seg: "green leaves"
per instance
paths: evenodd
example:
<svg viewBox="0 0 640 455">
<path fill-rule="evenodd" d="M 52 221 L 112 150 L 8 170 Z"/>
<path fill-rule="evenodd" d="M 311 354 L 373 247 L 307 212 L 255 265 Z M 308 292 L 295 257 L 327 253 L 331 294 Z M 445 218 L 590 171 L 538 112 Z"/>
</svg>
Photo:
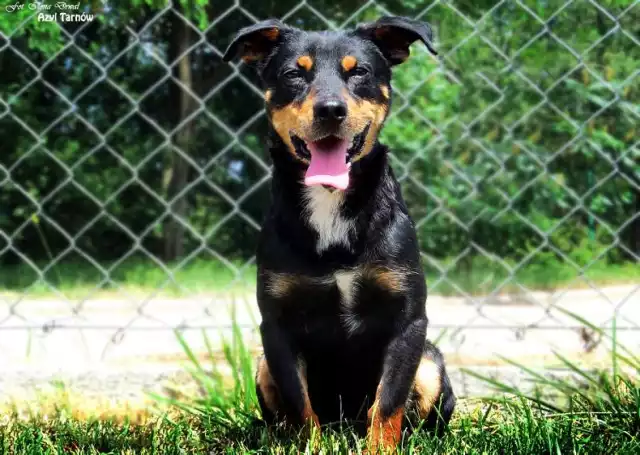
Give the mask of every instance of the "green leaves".
<svg viewBox="0 0 640 455">
<path fill-rule="evenodd" d="M 540 232 L 563 223 L 566 252 L 576 248 L 595 228 L 621 230 L 621 244 L 607 252 L 606 261 L 622 261 L 622 251 L 637 245 L 629 219 L 637 204 L 640 175 L 637 122 L 640 117 L 640 93 L 636 77 L 639 46 L 628 36 L 635 36 L 640 14 L 629 2 L 607 1 L 602 4 L 621 16 L 617 28 L 605 17 L 604 28 L 597 26 L 598 12 L 589 2 L 575 2 L 560 11 L 565 2 L 558 0 L 533 3 L 470 1 L 434 4 L 378 0 L 377 4 L 393 12 L 415 16 L 420 14 L 436 28 L 439 57 L 434 59 L 420 46 L 413 46 L 411 58 L 393 72 L 394 105 L 381 138 L 393 150 L 393 165 L 402 182 L 410 212 L 418 223 L 421 250 L 432 258 L 456 257 L 471 245 L 516 263 L 541 244 Z M 13 186 L 0 191 L 0 205 L 19 215 L 2 218 L 2 229 L 10 233 L 19 228 L 33 209 L 20 190 L 31 192 L 36 186 L 36 203 L 64 182 L 68 175 L 53 166 L 42 167 L 38 154 L 27 154 L 39 142 L 56 158 L 73 168 L 74 180 L 102 200 L 112 197 L 104 212 L 116 217 L 126 229 L 113 228 L 108 234 L 149 233 L 144 246 L 155 256 L 162 256 L 163 178 L 168 175 L 173 137 L 189 129 L 189 182 L 184 194 L 190 205 L 184 220 L 199 235 L 184 235 L 185 252 L 199 248 L 204 240 L 230 259 L 249 260 L 255 248 L 254 220 L 264 219 L 268 196 L 266 177 L 269 161 L 265 149 L 266 120 L 255 74 L 222 63 L 217 53 L 249 18 L 230 1 L 181 0 L 172 7 L 198 30 L 208 30 L 203 36 L 192 30 L 189 43 L 193 93 L 203 101 L 199 112 L 182 125 L 174 108 L 182 90 L 174 79 L 177 68 L 170 55 L 181 39 L 175 25 L 181 23 L 165 0 L 136 0 L 132 2 L 114 1 L 70 41 L 58 24 L 37 21 L 25 10 L 0 15 L 0 29 L 11 41 L 0 53 L 0 137 L 4 138 L 0 164 L 8 169 L 20 159 Z M 352 17 L 361 3 L 315 1 L 312 6 L 337 24 L 351 17 L 350 24 L 379 16 L 380 10 L 372 6 Z M 74 207 L 72 216 L 65 209 L 49 215 L 67 232 L 79 232 L 94 216 L 59 192 L 59 207 Z M 242 2 L 242 8 L 256 18 L 284 15 L 299 4 L 295 1 L 268 3 L 256 1 Z M 99 260 L 114 254 L 96 231 L 79 243 Z M 23 231 L 21 241 L 26 253 L 38 257 L 41 241 L 34 232 Z M 289 19 L 299 24 L 327 25 L 305 6 Z M 547 33 L 532 13 L 544 20 L 557 39 Z M 580 60 L 556 39 L 578 50 Z M 54 254 L 67 246 L 51 241 Z M 50 87 L 66 95 L 68 102 L 60 99 Z M 558 237 L 548 233 L 552 245 Z"/>
</svg>

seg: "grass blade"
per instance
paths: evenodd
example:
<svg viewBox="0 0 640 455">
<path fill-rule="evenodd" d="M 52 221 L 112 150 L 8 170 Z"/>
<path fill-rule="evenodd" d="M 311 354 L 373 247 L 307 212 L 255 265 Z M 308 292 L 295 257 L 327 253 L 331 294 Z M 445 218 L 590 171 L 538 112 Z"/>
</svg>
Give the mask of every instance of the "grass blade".
<svg viewBox="0 0 640 455">
<path fill-rule="evenodd" d="M 596 332 L 609 339 L 616 337 L 609 334 L 601 328 L 592 323 L 581 316 L 577 314 L 565 309 L 561 307 L 553 307 L 557 310 L 561 312 L 572 318 Z M 638 357 L 628 348 L 622 345 L 616 343 L 617 347 L 625 351 L 635 363 L 633 368 L 640 370 L 640 357 Z"/>
<path fill-rule="evenodd" d="M 520 390 L 515 387 L 508 385 L 487 376 L 465 369 L 461 369 L 464 373 L 481 380 L 495 387 L 497 390 L 511 394 L 517 397 L 523 397 L 532 402 L 537 404 L 543 408 L 556 412 L 562 412 L 562 410 L 553 404 L 537 397 L 523 394 Z M 495 398 L 489 397 L 485 397 L 484 400 L 490 402 L 495 400 Z"/>
</svg>

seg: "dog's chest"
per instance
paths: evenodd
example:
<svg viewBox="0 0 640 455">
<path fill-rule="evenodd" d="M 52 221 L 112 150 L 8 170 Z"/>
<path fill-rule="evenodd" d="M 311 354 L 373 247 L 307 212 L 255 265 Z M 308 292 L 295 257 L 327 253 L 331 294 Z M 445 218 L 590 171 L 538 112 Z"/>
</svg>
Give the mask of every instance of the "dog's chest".
<svg viewBox="0 0 640 455">
<path fill-rule="evenodd" d="M 341 323 L 345 330 L 349 334 L 354 334 L 359 332 L 365 328 L 366 315 L 361 308 L 356 308 L 356 304 L 355 299 L 360 297 L 360 291 L 362 288 L 363 281 L 358 271 L 350 270 L 337 271 L 333 275 L 338 289 L 341 313 Z"/>
<path fill-rule="evenodd" d="M 371 284 L 363 278 L 359 270 L 339 270 L 332 274 L 318 279 L 315 284 L 316 290 L 315 294 L 309 287 L 306 291 L 301 289 L 307 297 L 301 307 L 306 332 L 313 332 L 312 326 L 321 332 L 333 331 L 337 333 L 343 333 L 350 336 L 363 332 L 367 327 L 367 323 L 370 316 L 367 304 L 362 297 L 364 292 Z M 322 295 L 327 297 L 318 299 L 313 297 Z"/>
<path fill-rule="evenodd" d="M 366 332 L 372 334 L 388 330 L 393 324 L 396 317 L 403 311 L 406 286 L 406 273 L 398 269 L 383 267 L 362 266 L 349 269 L 341 269 L 327 275 L 312 277 L 301 275 L 270 275 L 267 290 L 275 297 L 281 299 L 283 315 L 290 327 L 304 337 L 319 338 L 325 339 L 331 334 L 339 338 L 343 336 L 349 337 Z"/>
<path fill-rule="evenodd" d="M 354 292 L 360 280 L 358 272 L 354 270 L 342 270 L 332 274 L 339 292 L 340 305 L 343 309 L 348 310 L 352 308 L 354 296 Z"/>
<path fill-rule="evenodd" d="M 320 186 L 307 187 L 304 192 L 305 210 L 305 214 L 307 223 L 318 235 L 316 246 L 316 251 L 320 254 L 333 246 L 343 246 L 350 249 L 350 238 L 356 227 L 355 221 L 344 216 L 341 209 L 344 203 L 344 193 L 339 191 L 332 192 Z"/>
</svg>

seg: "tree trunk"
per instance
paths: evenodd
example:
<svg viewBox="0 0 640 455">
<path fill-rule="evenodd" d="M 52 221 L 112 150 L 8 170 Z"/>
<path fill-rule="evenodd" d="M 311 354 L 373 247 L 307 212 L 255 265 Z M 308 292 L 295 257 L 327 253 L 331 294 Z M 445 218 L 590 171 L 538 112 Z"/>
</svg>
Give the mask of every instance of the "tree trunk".
<svg viewBox="0 0 640 455">
<path fill-rule="evenodd" d="M 624 252 L 624 256 L 633 261 L 637 261 L 640 256 L 640 216 L 636 216 L 618 235 L 623 245 L 628 249 Z M 612 151 L 609 155 L 611 159 L 618 162 L 618 171 L 634 183 L 633 191 L 635 200 L 634 203 L 635 208 L 631 211 L 630 216 L 638 214 L 640 209 L 640 190 L 637 189 L 640 187 L 640 180 L 636 176 L 636 171 L 624 163 L 616 153 Z M 608 31 L 604 19 L 604 14 L 598 10 L 597 19 L 597 26 L 601 36 L 605 36 Z M 603 68 L 605 66 L 604 59 L 605 46 L 600 45 L 597 49 L 598 55 L 598 61 Z"/>
<path fill-rule="evenodd" d="M 632 254 L 629 254 L 631 260 L 639 261 L 640 255 L 640 191 L 636 189 L 634 192 L 635 194 L 635 209 L 634 211 L 635 217 L 632 222 L 628 225 L 627 230 L 628 230 L 627 237 L 628 248 Z"/>
<path fill-rule="evenodd" d="M 191 133 L 191 121 L 180 127 L 173 138 L 167 172 L 164 179 L 166 187 L 165 193 L 170 204 L 170 216 L 165 220 L 164 239 L 164 258 L 168 261 L 173 261 L 183 256 L 184 252 L 184 237 L 185 227 L 177 218 L 187 221 L 187 198 L 181 193 L 187 185 L 188 179 L 188 164 L 183 156 L 188 156 Z M 173 69 L 173 76 L 180 81 L 183 86 L 192 90 L 191 58 L 189 54 L 181 55 L 186 51 L 190 43 L 191 28 L 177 16 L 172 16 L 172 33 L 169 51 L 169 61 L 174 62 L 176 58 L 182 55 L 177 65 Z M 174 125 L 178 125 L 191 114 L 194 108 L 191 96 L 179 86 L 172 84 L 170 97 L 172 105 L 177 107 Z M 177 8 L 181 9 L 177 4 Z"/>
</svg>

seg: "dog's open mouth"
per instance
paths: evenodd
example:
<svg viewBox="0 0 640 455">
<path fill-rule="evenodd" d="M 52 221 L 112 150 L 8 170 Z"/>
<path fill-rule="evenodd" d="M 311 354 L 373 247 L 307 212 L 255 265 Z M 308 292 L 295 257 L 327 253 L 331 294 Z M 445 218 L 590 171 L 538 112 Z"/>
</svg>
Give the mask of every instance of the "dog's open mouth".
<svg viewBox="0 0 640 455">
<path fill-rule="evenodd" d="M 305 141 L 297 137 L 292 137 L 296 150 L 305 158 L 309 160 L 309 165 L 305 177 L 305 184 L 309 186 L 318 185 L 344 190 L 349 186 L 349 171 L 353 157 L 362 149 L 369 125 L 363 131 L 355 136 L 350 140 L 334 136 L 328 136 L 316 141 Z"/>
</svg>

